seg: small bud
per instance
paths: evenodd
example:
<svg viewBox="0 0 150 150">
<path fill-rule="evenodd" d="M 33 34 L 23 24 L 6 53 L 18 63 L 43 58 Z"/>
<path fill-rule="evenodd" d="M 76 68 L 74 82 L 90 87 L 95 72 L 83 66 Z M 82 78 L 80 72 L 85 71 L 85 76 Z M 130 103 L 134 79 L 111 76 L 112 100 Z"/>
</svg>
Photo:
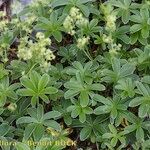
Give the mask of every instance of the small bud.
<svg viewBox="0 0 150 150">
<path fill-rule="evenodd" d="M 11 104 L 7 107 L 8 109 L 8 110 L 13 112 L 14 111 L 17 109 L 17 105 L 14 103 L 9 103 Z"/>
</svg>

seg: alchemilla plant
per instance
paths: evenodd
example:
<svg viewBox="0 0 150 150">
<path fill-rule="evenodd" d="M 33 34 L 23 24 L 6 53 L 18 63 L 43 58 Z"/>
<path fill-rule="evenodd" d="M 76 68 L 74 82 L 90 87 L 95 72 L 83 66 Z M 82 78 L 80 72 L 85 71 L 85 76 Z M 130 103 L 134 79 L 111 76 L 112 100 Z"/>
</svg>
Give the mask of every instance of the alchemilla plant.
<svg viewBox="0 0 150 150">
<path fill-rule="evenodd" d="M 106 150 L 150 150 L 150 0 L 29 0 L 25 1 L 21 0 L 12 1 L 11 7 L 12 11 L 11 16 L 0 10 L 0 149 L 5 150 Z"/>
</svg>

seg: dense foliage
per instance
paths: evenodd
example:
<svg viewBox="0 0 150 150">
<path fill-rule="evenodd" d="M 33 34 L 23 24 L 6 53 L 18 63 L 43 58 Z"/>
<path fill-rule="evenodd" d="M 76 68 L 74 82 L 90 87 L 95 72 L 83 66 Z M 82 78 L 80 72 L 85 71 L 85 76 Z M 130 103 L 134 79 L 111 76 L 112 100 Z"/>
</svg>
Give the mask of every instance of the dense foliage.
<svg viewBox="0 0 150 150">
<path fill-rule="evenodd" d="M 63 149 L 72 150 L 125 150 L 129 149 L 140 150 L 146 150 L 150 149 L 150 50 L 150 0 L 110 0 L 106 1 L 90 0 L 34 0 L 30 4 L 23 8 L 19 8 L 15 2 L 13 8 L 13 14 L 10 21 L 5 15 L 4 12 L 0 11 L 0 103 L 0 145 L 2 150 L 59 150 Z M 49 141 L 49 145 L 44 143 Z"/>
</svg>

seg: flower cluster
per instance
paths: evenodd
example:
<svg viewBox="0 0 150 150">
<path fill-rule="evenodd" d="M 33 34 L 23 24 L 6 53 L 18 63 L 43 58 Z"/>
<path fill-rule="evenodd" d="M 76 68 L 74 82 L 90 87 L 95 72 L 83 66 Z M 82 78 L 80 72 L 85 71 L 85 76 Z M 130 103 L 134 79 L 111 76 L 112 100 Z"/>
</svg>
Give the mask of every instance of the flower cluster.
<svg viewBox="0 0 150 150">
<path fill-rule="evenodd" d="M 116 30 L 116 15 L 112 14 L 111 14 L 107 16 L 106 17 L 106 30 L 111 31 L 112 31 L 112 32 Z"/>
<path fill-rule="evenodd" d="M 36 19 L 36 16 L 32 15 L 27 15 L 29 16 L 25 16 L 24 15 L 25 19 L 21 20 L 18 18 L 16 18 L 12 19 L 11 24 L 15 24 L 16 26 L 15 27 L 21 30 L 26 32 L 27 33 L 31 33 L 32 31 L 32 25 L 35 20 L 36 22 L 37 17 Z"/>
<path fill-rule="evenodd" d="M 111 44 L 111 48 L 110 48 L 109 52 L 113 57 L 113 55 L 117 55 L 119 50 L 120 50 L 122 46 L 123 45 L 119 44 L 114 43 L 116 44 Z"/>
<path fill-rule="evenodd" d="M 106 24 L 105 28 L 108 32 L 112 32 L 116 30 L 116 21 L 117 17 L 116 19 L 116 14 L 113 10 L 115 9 L 111 6 L 113 5 L 108 4 L 106 5 L 101 5 L 101 9 L 104 15 L 104 20 L 105 18 Z"/>
<path fill-rule="evenodd" d="M 6 15 L 6 14 L 4 11 L 0 11 L 0 17 L 5 17 Z"/>
<path fill-rule="evenodd" d="M 102 38 L 104 43 L 108 44 L 109 46 L 108 45 L 109 49 L 109 52 L 112 56 L 117 55 L 119 50 L 121 49 L 122 45 L 120 44 L 116 44 L 113 39 L 111 35 L 108 36 L 105 34 L 104 33 Z"/>
<path fill-rule="evenodd" d="M 113 43 L 113 40 L 111 35 L 107 36 L 106 34 L 103 34 L 102 38 L 104 43 L 111 44 L 109 43 Z"/>
<path fill-rule="evenodd" d="M 27 60 L 31 60 L 37 63 L 39 63 L 42 68 L 44 68 L 44 70 L 48 71 L 48 69 L 50 65 L 50 61 L 54 59 L 55 59 L 55 57 L 52 51 L 48 48 L 47 48 L 50 44 L 51 46 L 51 40 L 49 38 L 45 38 L 44 34 L 40 32 L 39 31 L 36 35 L 36 40 L 38 41 L 34 42 L 31 40 L 27 40 L 30 38 L 28 37 L 23 38 L 20 40 L 20 44 L 18 48 L 18 56 L 20 59 Z"/>
<path fill-rule="evenodd" d="M 23 10 L 23 6 L 20 1 L 13 1 L 13 3 L 11 5 L 12 14 L 18 14 Z"/>
<path fill-rule="evenodd" d="M 6 15 L 6 13 L 2 11 L 0 11 L 0 32 L 7 30 L 8 19 L 4 19 L 4 18 Z"/>
<path fill-rule="evenodd" d="M 86 36 L 83 37 L 78 39 L 77 42 L 77 47 L 80 49 L 84 49 L 84 48 L 88 42 L 89 41 L 89 37 L 84 37 Z"/>
<path fill-rule="evenodd" d="M 39 7 L 41 4 L 46 6 L 49 5 L 50 1 L 48 0 L 32 0 L 31 5 L 30 6 L 34 8 Z"/>
<path fill-rule="evenodd" d="M 74 35 L 75 33 L 75 29 L 76 25 L 78 26 L 82 26 L 87 24 L 88 22 L 88 20 L 87 19 L 83 17 L 83 15 L 78 8 L 74 7 L 73 6 L 70 10 L 69 14 L 65 19 L 63 23 L 63 25 L 65 29 L 69 34 Z"/>
</svg>

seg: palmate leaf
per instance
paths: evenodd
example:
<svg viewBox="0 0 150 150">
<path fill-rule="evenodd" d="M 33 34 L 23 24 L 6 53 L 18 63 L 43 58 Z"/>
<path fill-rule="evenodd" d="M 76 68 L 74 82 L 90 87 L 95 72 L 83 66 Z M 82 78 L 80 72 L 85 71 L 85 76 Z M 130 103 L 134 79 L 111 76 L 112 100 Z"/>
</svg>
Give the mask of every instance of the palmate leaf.
<svg viewBox="0 0 150 150">
<path fill-rule="evenodd" d="M 44 89 L 47 85 L 49 82 L 49 78 L 48 74 L 44 74 L 40 79 L 38 83 L 38 91 L 40 91 Z"/>
<path fill-rule="evenodd" d="M 105 105 L 101 105 L 96 108 L 95 107 L 94 113 L 97 115 L 106 114 L 110 114 L 110 121 L 111 123 L 115 123 L 115 125 L 120 125 L 117 123 L 122 123 L 117 119 L 123 119 L 124 117 L 124 113 L 128 112 L 127 111 L 127 106 L 124 102 L 126 101 L 123 100 L 119 98 L 121 97 L 115 96 L 114 95 L 113 99 L 107 98 L 104 97 L 99 95 L 95 95 L 95 97 L 93 99 Z"/>
<path fill-rule="evenodd" d="M 145 84 L 145 85 L 138 81 L 137 81 L 136 85 L 138 89 L 138 93 L 144 96 L 136 97 L 130 101 L 129 105 L 130 107 L 134 107 L 139 106 L 139 110 L 138 113 L 139 117 L 143 118 L 150 114 L 150 88 L 149 86 Z"/>
<path fill-rule="evenodd" d="M 70 99 L 78 95 L 79 95 L 80 100 L 80 104 L 84 107 L 86 107 L 88 105 L 89 101 L 90 97 L 89 99 L 90 93 L 92 91 L 103 91 L 105 90 L 105 86 L 104 86 L 101 84 L 89 84 L 89 85 L 85 83 L 80 82 L 76 81 L 78 82 L 73 82 L 71 81 L 67 83 L 66 82 L 65 87 L 70 89 L 64 93 L 66 94 L 63 96 L 67 99 Z"/>
<path fill-rule="evenodd" d="M 134 87 L 135 89 L 135 85 L 131 78 L 126 78 L 128 79 L 123 79 L 118 81 L 118 84 L 114 87 L 117 89 L 122 91 L 121 94 L 122 97 L 124 98 L 128 97 L 127 96 L 132 98 L 135 94 Z"/>
<path fill-rule="evenodd" d="M 3 78 L 0 80 L 0 106 L 3 106 L 6 102 L 8 97 L 9 98 L 13 100 L 15 100 L 19 97 L 18 96 L 15 91 L 16 89 L 20 87 L 20 84 L 16 83 L 10 85 L 9 81 L 9 77 L 7 76 Z"/>
<path fill-rule="evenodd" d="M 75 73 L 75 78 L 71 78 L 70 81 L 64 84 L 64 87 L 68 89 L 65 93 L 64 96 L 66 99 L 72 99 L 73 97 L 79 96 L 80 103 L 82 107 L 85 107 L 88 106 L 89 103 L 90 102 L 90 99 L 92 94 L 91 93 L 95 91 L 104 91 L 105 90 L 105 86 L 99 83 L 92 83 L 93 81 L 92 80 L 88 80 L 88 81 L 86 80 L 87 79 L 85 75 L 87 75 L 88 76 L 88 73 L 89 73 L 89 77 L 92 79 L 90 76 L 92 74 L 90 72 L 86 72 L 86 71 L 91 68 L 92 64 L 91 64 L 91 61 L 90 64 L 91 64 L 91 66 L 89 67 L 86 64 L 84 68 L 80 63 L 77 62 L 76 63 L 74 63 L 75 68 L 78 68 L 78 70 L 77 69 L 73 69 L 73 75 Z M 85 71 L 87 74 L 85 74 Z M 78 70 L 80 70 L 79 72 Z M 87 63 L 88 64 L 88 63 Z M 70 73 L 70 72 L 69 72 Z M 75 72 L 76 72 L 76 73 Z"/>
<path fill-rule="evenodd" d="M 44 114 L 44 109 L 42 105 L 38 105 L 38 107 L 37 108 L 33 107 L 28 109 L 28 115 L 31 115 L 29 116 L 24 116 L 20 118 L 16 121 L 17 125 L 20 124 L 26 124 L 24 134 L 24 139 L 25 141 L 32 137 L 33 136 L 35 141 L 39 141 L 43 136 L 45 131 L 45 127 L 49 127 L 56 130 L 61 130 L 61 127 L 59 123 L 52 119 L 55 119 L 61 116 L 61 113 L 57 111 L 51 111 Z"/>
<path fill-rule="evenodd" d="M 59 42 L 63 41 L 62 40 L 62 25 L 64 17 L 65 16 L 61 16 L 59 17 L 57 12 L 55 11 L 50 14 L 50 18 L 48 19 L 43 17 L 39 18 L 37 25 L 36 24 L 35 29 L 39 30 L 43 30 L 45 33 L 46 37 L 48 37 L 52 36 Z"/>
<path fill-rule="evenodd" d="M 84 123 L 86 120 L 87 115 L 89 115 L 93 113 L 93 109 L 87 106 L 83 107 L 80 102 L 81 101 L 76 101 L 75 100 L 74 105 L 72 105 L 67 108 L 67 112 L 71 112 L 71 117 L 73 118 L 77 118 L 79 115 L 79 121 L 82 123 Z"/>
<path fill-rule="evenodd" d="M 95 64 L 91 61 L 88 62 L 83 65 L 78 61 L 76 61 L 72 63 L 72 66 L 74 67 L 68 67 L 67 71 L 66 69 L 67 74 L 71 75 L 72 76 L 76 75 L 77 72 L 79 72 L 82 79 L 84 79 L 86 83 L 87 82 L 88 83 L 91 79 L 92 81 L 92 77 L 95 70 L 97 69 L 98 65 Z"/>
<path fill-rule="evenodd" d="M 22 84 L 25 88 L 19 89 L 17 90 L 17 94 L 21 96 L 28 96 L 32 97 L 31 99 L 31 103 L 33 106 L 36 105 L 36 104 L 40 97 L 44 102 L 49 103 L 49 99 L 47 95 L 54 94 L 58 92 L 58 89 L 54 88 L 56 87 L 48 86 L 48 84 L 50 80 L 49 75 L 47 74 L 43 74 L 42 76 L 36 72 L 34 71 L 32 71 L 29 75 L 29 77 L 22 77 L 20 80 Z"/>
<path fill-rule="evenodd" d="M 112 82 L 116 83 L 118 80 L 126 78 L 132 75 L 134 72 L 136 68 L 135 69 L 135 65 L 131 64 L 132 63 L 127 62 L 122 65 L 121 62 L 121 60 L 117 58 L 114 58 L 112 61 L 112 70 L 104 69 L 103 71 L 103 75 L 104 77 L 102 79 L 103 81 L 108 82 Z"/>
<path fill-rule="evenodd" d="M 29 88 L 32 89 L 34 91 L 36 91 L 36 84 L 35 86 L 34 82 L 31 82 L 33 81 L 26 77 L 22 78 L 21 77 L 20 81 L 23 86 L 27 88 L 31 87 Z"/>
<path fill-rule="evenodd" d="M 114 38 L 119 39 L 125 43 L 128 44 L 130 43 L 130 39 L 128 35 L 127 35 L 130 31 L 130 26 L 126 26 L 128 25 L 125 26 L 117 27 L 116 31 L 113 35 Z"/>
<path fill-rule="evenodd" d="M 126 1 L 120 0 L 111 0 L 111 4 L 116 7 L 117 7 L 118 16 L 120 16 L 122 20 L 123 23 L 126 24 L 128 23 L 130 19 L 131 9 L 131 0 L 124 0 Z"/>
<path fill-rule="evenodd" d="M 104 133 L 102 136 L 103 139 L 108 139 L 111 141 L 108 141 L 112 147 L 115 147 L 119 140 L 123 146 L 124 145 L 125 145 L 126 140 L 125 139 L 124 133 L 122 132 L 117 131 L 117 128 L 112 124 L 107 125 L 109 126 L 109 129 L 111 133 Z"/>
<path fill-rule="evenodd" d="M 137 14 L 131 16 L 131 21 L 136 22 L 134 23 L 137 23 L 132 26 L 131 27 L 130 31 L 132 32 L 130 33 L 135 33 L 139 31 L 140 31 L 140 33 L 143 39 L 144 37 L 144 39 L 148 38 L 150 31 L 149 32 L 149 27 L 150 25 L 148 19 L 149 21 L 149 11 L 146 7 L 146 9 L 141 8 L 140 11 L 141 12 L 135 13 Z"/>
</svg>

